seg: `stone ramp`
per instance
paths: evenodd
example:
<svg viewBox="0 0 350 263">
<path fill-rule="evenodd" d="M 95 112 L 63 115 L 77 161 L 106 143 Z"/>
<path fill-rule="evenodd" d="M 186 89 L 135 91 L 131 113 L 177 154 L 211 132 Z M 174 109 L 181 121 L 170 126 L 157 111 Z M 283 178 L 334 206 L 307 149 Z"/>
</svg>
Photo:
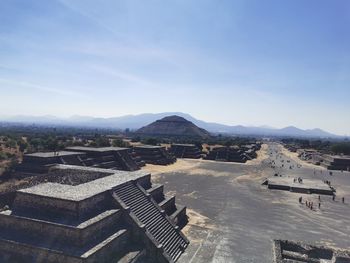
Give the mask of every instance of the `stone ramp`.
<svg viewBox="0 0 350 263">
<path fill-rule="evenodd" d="M 114 193 L 126 206 L 130 208 L 130 212 L 132 212 L 140 222 L 144 224 L 146 230 L 163 248 L 165 253 L 175 262 L 182 254 L 189 243 L 185 236 L 181 232 L 169 219 L 151 197 L 150 195 L 145 192 L 142 188 L 133 182 L 129 182 L 115 188 Z"/>
</svg>

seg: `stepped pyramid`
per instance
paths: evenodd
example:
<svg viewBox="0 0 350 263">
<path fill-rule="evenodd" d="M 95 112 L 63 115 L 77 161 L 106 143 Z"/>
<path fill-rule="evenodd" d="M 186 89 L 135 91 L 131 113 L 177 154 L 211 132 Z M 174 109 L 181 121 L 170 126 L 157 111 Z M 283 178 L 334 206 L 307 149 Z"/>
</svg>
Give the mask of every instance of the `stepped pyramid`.
<svg viewBox="0 0 350 263">
<path fill-rule="evenodd" d="M 125 263 L 176 262 L 188 245 L 189 242 L 180 230 L 187 222 L 186 207 L 175 205 L 175 196 L 166 197 L 163 192 L 163 185 L 152 185 L 150 173 L 139 171 L 132 172 L 68 165 L 57 165 L 56 172 L 72 174 L 72 180 L 67 180 L 65 184 L 57 183 L 44 183 L 17 191 L 15 199 L 8 209 L 0 212 L 0 262 L 5 263 L 21 262 L 36 263 L 110 263 L 121 262 Z M 77 173 L 85 178 L 87 171 L 92 179 L 84 183 L 77 184 Z"/>
<path fill-rule="evenodd" d="M 136 133 L 143 135 L 158 136 L 177 136 L 196 137 L 205 138 L 210 137 L 210 133 L 204 129 L 200 128 L 191 122 L 182 117 L 174 115 L 172 116 L 168 116 L 154 122 L 146 126 L 139 129 Z"/>
</svg>

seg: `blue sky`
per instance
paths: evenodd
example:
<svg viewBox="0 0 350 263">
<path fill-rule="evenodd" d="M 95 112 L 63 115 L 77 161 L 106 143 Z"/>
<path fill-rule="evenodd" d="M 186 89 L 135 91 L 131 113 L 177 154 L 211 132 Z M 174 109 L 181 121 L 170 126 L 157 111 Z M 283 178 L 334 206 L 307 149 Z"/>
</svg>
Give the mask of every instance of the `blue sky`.
<svg viewBox="0 0 350 263">
<path fill-rule="evenodd" d="M 342 135 L 350 135 L 350 1 L 344 0 L 263 0 L 208 0 L 156 1 L 110 0 L 106 1 L 78 0 L 0 0 L 0 89 L 1 93 L 0 116 L 24 114 L 33 115 L 54 115 L 64 117 L 75 115 L 85 115 L 107 117 L 150 112 L 183 111 L 203 120 L 235 125 L 267 125 L 277 127 L 293 125 L 303 128 L 321 128 Z"/>
</svg>

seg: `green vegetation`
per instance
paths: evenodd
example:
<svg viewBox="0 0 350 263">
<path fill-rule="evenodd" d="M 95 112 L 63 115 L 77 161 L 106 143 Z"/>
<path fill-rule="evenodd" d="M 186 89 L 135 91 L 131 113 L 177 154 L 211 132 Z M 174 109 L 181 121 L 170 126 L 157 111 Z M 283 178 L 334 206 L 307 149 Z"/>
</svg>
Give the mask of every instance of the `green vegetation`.
<svg viewBox="0 0 350 263">
<path fill-rule="evenodd" d="M 141 143 L 148 145 L 157 145 L 162 142 L 158 139 L 156 138 L 146 138 L 140 141 L 143 142 Z"/>
<path fill-rule="evenodd" d="M 336 143 L 331 146 L 331 151 L 335 153 L 336 154 L 343 154 L 350 155 L 350 142 L 342 142 L 340 143 Z"/>
<path fill-rule="evenodd" d="M 111 145 L 110 140 L 106 137 L 102 136 L 98 136 L 94 141 L 90 143 L 90 146 L 97 147 L 110 147 Z"/>
<path fill-rule="evenodd" d="M 168 137 L 145 137 L 132 133 L 128 128 L 126 131 L 106 129 L 76 128 L 68 127 L 51 127 L 31 125 L 27 126 L 23 125 L 21 126 L 9 125 L 7 126 L 0 126 L 0 142 L 2 142 L 2 146 L 13 150 L 20 153 L 28 153 L 42 151 L 58 151 L 70 146 L 78 146 L 107 147 L 111 146 L 118 147 L 130 147 L 130 143 L 124 140 L 126 136 L 131 139 L 131 142 L 141 142 L 144 144 L 154 145 L 175 143 L 196 144 L 201 150 L 203 142 L 211 145 L 225 145 L 227 146 L 248 144 L 256 141 L 255 138 L 250 138 L 234 137 L 219 135 L 204 139 L 200 139 L 197 137 Z"/>
<path fill-rule="evenodd" d="M 336 140 L 332 141 L 328 140 L 312 140 L 300 139 L 291 138 L 287 139 L 283 139 L 282 142 L 291 146 L 293 146 L 297 148 L 308 149 L 314 149 L 324 153 L 341 154 L 350 155 L 350 142 L 347 140 Z"/>
<path fill-rule="evenodd" d="M 12 158 L 15 157 L 15 154 L 14 154 L 7 152 L 0 151 L 0 161 L 7 160 Z"/>
<path fill-rule="evenodd" d="M 112 146 L 117 147 L 129 147 L 130 145 L 129 143 L 124 141 L 123 139 L 117 138 L 119 139 L 114 139 L 112 142 Z"/>
</svg>

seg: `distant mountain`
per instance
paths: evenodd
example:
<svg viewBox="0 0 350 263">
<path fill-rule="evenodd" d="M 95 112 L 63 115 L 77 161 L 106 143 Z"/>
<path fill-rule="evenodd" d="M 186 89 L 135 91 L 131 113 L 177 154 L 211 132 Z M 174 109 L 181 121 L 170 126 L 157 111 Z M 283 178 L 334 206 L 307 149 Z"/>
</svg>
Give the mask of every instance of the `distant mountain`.
<svg viewBox="0 0 350 263">
<path fill-rule="evenodd" d="M 145 135 L 158 136 L 162 135 L 165 136 L 180 136 L 195 137 L 206 138 L 210 136 L 210 133 L 204 129 L 200 128 L 191 122 L 180 116 L 173 115 L 165 117 L 137 130 L 136 133 Z"/>
<path fill-rule="evenodd" d="M 69 118 L 60 118 L 48 115 L 44 116 L 17 116 L 9 118 L 3 118 L 3 121 L 30 124 L 62 125 L 69 126 L 76 126 L 94 128 L 105 128 L 124 129 L 128 128 L 132 130 L 136 130 L 164 117 L 174 115 L 181 117 L 206 130 L 213 133 L 217 133 L 237 135 L 277 136 L 311 137 L 319 137 L 323 138 L 332 137 L 340 137 L 338 136 L 319 129 L 314 129 L 304 130 L 291 126 L 280 129 L 273 128 L 268 126 L 253 127 L 241 126 L 242 125 L 233 126 L 199 120 L 186 113 L 176 112 L 164 112 L 162 113 L 148 113 L 136 115 L 127 115 L 118 117 L 104 118 L 98 118 L 87 116 L 82 116 L 76 115 Z"/>
</svg>

